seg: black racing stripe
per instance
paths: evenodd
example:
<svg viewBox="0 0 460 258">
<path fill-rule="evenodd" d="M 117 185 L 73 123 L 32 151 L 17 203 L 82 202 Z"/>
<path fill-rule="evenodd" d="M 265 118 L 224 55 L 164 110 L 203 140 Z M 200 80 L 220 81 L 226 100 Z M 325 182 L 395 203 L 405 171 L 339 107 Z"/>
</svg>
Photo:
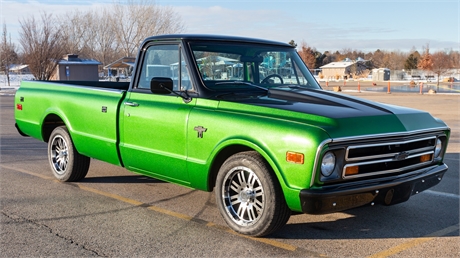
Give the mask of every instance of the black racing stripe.
<svg viewBox="0 0 460 258">
<path fill-rule="evenodd" d="M 339 103 L 325 98 L 320 98 L 320 97 L 303 94 L 299 92 L 292 90 L 288 90 L 270 89 L 268 93 L 268 97 L 271 98 L 284 100 L 292 102 L 300 102 L 307 103 L 324 105 L 333 106 L 345 107 L 345 105 Z"/>
<path fill-rule="evenodd" d="M 329 96 L 347 101 L 348 101 L 363 105 L 382 111 L 390 114 L 394 114 L 393 112 L 381 106 L 372 103 L 367 101 L 352 97 L 341 94 L 331 92 L 324 90 L 304 89 L 301 90 L 306 91 L 314 93 L 320 95 L 324 95 Z"/>
</svg>

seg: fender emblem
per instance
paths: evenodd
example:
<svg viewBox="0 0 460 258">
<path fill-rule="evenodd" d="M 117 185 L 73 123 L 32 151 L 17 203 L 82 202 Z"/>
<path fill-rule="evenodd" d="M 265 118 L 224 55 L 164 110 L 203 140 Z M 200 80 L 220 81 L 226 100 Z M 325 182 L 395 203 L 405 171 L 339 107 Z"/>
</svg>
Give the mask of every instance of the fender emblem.
<svg viewBox="0 0 460 258">
<path fill-rule="evenodd" d="M 207 131 L 207 128 L 205 128 L 201 126 L 196 126 L 195 128 L 194 126 L 194 130 L 198 132 L 198 133 L 197 137 L 199 138 L 203 138 L 203 133 Z"/>
<path fill-rule="evenodd" d="M 401 152 L 395 155 L 393 159 L 396 161 L 401 161 L 407 159 L 409 157 L 410 153 L 408 152 L 402 151 L 404 152 Z"/>
</svg>

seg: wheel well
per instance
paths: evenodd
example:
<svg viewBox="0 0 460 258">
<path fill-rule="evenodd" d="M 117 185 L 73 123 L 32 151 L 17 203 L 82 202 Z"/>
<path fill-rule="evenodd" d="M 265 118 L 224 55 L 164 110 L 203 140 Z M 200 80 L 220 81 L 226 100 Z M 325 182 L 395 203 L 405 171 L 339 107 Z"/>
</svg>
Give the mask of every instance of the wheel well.
<svg viewBox="0 0 460 258">
<path fill-rule="evenodd" d="M 228 146 L 219 152 L 216 157 L 215 157 L 209 174 L 208 187 L 208 188 L 211 192 L 215 185 L 217 175 L 220 168 L 225 161 L 231 156 L 237 153 L 247 151 L 252 151 L 253 149 L 243 145 L 231 145 L 233 146 Z"/>
<path fill-rule="evenodd" d="M 44 120 L 42 126 L 42 135 L 45 142 L 48 142 L 51 134 L 54 129 L 59 126 L 65 125 L 64 121 L 58 116 L 54 114 L 49 114 Z"/>
</svg>

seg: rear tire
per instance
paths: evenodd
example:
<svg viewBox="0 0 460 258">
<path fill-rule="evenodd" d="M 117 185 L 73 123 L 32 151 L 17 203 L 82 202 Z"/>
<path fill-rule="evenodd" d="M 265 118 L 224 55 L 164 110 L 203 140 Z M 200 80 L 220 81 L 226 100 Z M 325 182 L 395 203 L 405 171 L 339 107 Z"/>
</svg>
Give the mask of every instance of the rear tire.
<svg viewBox="0 0 460 258">
<path fill-rule="evenodd" d="M 221 167 L 217 175 L 215 192 L 217 204 L 220 212 L 229 227 L 235 231 L 242 234 L 254 236 L 264 236 L 274 232 L 284 226 L 287 222 L 291 214 L 278 181 L 270 167 L 264 159 L 256 151 L 249 151 L 235 154 L 228 158 Z"/>
<path fill-rule="evenodd" d="M 82 179 L 86 176 L 89 169 L 90 162 L 90 158 L 79 153 L 75 148 L 68 131 L 64 125 L 59 127 L 55 128 L 51 134 L 48 144 L 48 157 L 52 172 L 57 179 L 64 182 L 69 182 L 78 181 Z"/>
</svg>

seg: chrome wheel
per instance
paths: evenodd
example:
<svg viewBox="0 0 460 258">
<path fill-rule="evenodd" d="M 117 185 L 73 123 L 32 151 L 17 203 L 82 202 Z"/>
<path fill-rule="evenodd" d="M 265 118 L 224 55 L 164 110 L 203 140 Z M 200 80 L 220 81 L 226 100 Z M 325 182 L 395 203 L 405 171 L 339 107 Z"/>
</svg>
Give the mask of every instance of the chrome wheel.
<svg viewBox="0 0 460 258">
<path fill-rule="evenodd" d="M 230 170 L 224 179 L 224 184 L 222 190 L 222 198 L 225 204 L 226 211 L 232 220 L 237 224 L 242 226 L 246 226 L 254 224 L 259 220 L 263 213 L 265 205 L 265 201 L 264 190 L 261 182 L 257 175 L 250 169 L 243 166 L 239 166 Z"/>
<path fill-rule="evenodd" d="M 229 227 L 239 233 L 254 236 L 265 236 L 277 230 L 286 224 L 291 214 L 286 202 L 280 185 L 275 174 L 265 159 L 258 153 L 254 151 L 247 151 L 234 154 L 226 159 L 226 160 L 221 166 L 216 176 L 216 183 L 215 187 L 216 203 L 223 218 Z"/>
<path fill-rule="evenodd" d="M 62 136 L 58 135 L 52 139 L 51 146 L 51 153 L 50 153 L 53 166 L 53 167 L 57 174 L 61 175 L 64 174 L 67 168 L 69 159 L 69 150 L 68 145 L 64 138 Z"/>
<path fill-rule="evenodd" d="M 59 180 L 65 182 L 71 182 L 80 180 L 84 178 L 89 170 L 90 158 L 81 154 L 76 150 L 67 128 L 63 126 L 59 126 L 54 129 L 50 136 L 48 143 L 48 160 L 54 176 Z"/>
</svg>

